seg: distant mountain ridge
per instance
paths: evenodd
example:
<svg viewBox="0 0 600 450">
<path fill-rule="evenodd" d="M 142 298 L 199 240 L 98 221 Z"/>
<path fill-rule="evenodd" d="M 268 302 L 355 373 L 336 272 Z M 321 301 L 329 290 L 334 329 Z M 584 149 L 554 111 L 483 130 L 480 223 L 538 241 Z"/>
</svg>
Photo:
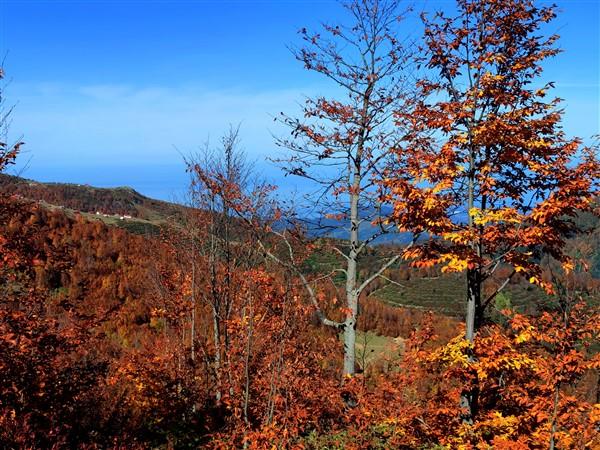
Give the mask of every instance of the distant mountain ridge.
<svg viewBox="0 0 600 450">
<path fill-rule="evenodd" d="M 350 236 L 349 230 L 344 227 L 341 221 L 334 219 L 324 219 L 319 221 L 318 225 L 310 226 L 310 220 L 307 229 L 309 236 L 316 237 L 324 237 L 342 240 L 348 240 Z M 399 232 L 391 231 L 391 232 L 383 234 L 372 241 L 372 245 L 394 244 L 403 245 L 410 243 L 412 239 L 412 233 L 406 232 Z M 370 222 L 366 221 L 359 224 L 359 238 L 365 241 L 381 231 L 380 227 Z"/>
<path fill-rule="evenodd" d="M 15 195 L 35 201 L 45 202 L 56 207 L 65 208 L 86 214 L 90 218 L 98 218 L 109 224 L 116 225 L 138 234 L 158 234 L 160 225 L 174 220 L 182 223 L 188 209 L 186 206 L 147 197 L 129 187 L 99 188 L 84 184 L 42 182 L 0 173 L 0 190 L 10 195 Z M 577 243 L 589 247 L 592 254 L 589 271 L 596 278 L 600 278 L 600 219 L 596 214 L 584 213 L 577 219 L 578 225 L 589 232 L 570 239 L 571 245 Z M 350 233 L 342 227 L 340 221 L 324 218 L 319 221 L 319 227 L 310 225 L 315 220 L 304 220 L 308 235 L 317 238 L 329 238 L 347 240 Z M 389 233 L 376 239 L 374 245 L 387 244 L 404 245 L 412 239 L 411 233 Z M 364 240 L 371 236 L 380 229 L 368 222 L 362 222 L 360 229 L 360 238 Z M 124 216 L 130 216 L 131 220 L 118 220 Z"/>
</svg>

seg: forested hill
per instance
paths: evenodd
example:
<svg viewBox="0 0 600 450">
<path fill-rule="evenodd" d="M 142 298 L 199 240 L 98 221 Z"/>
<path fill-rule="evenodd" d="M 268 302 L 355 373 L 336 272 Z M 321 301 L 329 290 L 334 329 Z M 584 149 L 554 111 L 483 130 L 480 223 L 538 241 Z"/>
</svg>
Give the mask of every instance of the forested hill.
<svg viewBox="0 0 600 450">
<path fill-rule="evenodd" d="M 87 184 L 45 183 L 0 173 L 0 188 L 3 192 L 36 201 L 41 201 L 48 204 L 79 211 L 85 213 L 96 214 L 102 217 L 111 216 L 126 216 L 147 221 L 160 222 L 175 217 L 181 216 L 185 211 L 185 207 L 172 203 L 149 198 L 129 187 L 105 188 L 93 187 Z"/>
<path fill-rule="evenodd" d="M 179 205 L 149 198 L 128 187 L 112 188 L 98 188 L 87 185 L 56 183 L 44 183 L 12 176 L 0 174 L 0 186 L 4 192 L 40 202 L 49 209 L 63 208 L 68 216 L 78 212 L 89 220 L 99 220 L 109 225 L 115 225 L 135 234 L 158 235 L 163 224 L 180 222 L 185 219 L 186 207 Z M 405 262 L 389 268 L 388 274 L 396 283 L 376 283 L 365 293 L 390 305 L 422 309 L 431 309 L 451 316 L 462 317 L 464 308 L 461 286 L 465 283 L 462 276 L 409 268 Z M 579 216 L 579 226 L 589 231 L 569 239 L 568 246 L 573 256 L 585 257 L 589 266 L 573 276 L 574 285 L 584 292 L 595 292 L 599 288 L 600 270 L 600 229 L 597 216 L 589 214 Z M 527 280 L 516 277 L 506 291 L 514 306 L 534 305 L 533 298 L 544 297 L 539 290 L 530 285 Z M 330 254 L 325 244 L 322 249 L 315 252 L 307 262 L 307 270 L 316 274 L 326 273 L 334 266 L 341 263 L 335 254 Z M 395 245 L 402 245 L 401 239 L 397 241 L 382 241 L 387 245 L 373 247 L 363 260 L 365 275 L 374 271 L 381 256 L 393 250 Z M 344 239 L 344 236 L 326 236 L 315 234 L 309 232 L 318 242 L 324 238 Z"/>
<path fill-rule="evenodd" d="M 129 187 L 105 188 L 94 187 L 86 184 L 46 183 L 0 173 L 0 189 L 6 193 L 35 201 L 46 203 L 50 207 L 64 208 L 79 212 L 88 218 L 97 218 L 110 225 L 116 225 L 136 234 L 158 234 L 160 225 L 168 222 L 181 221 L 185 216 L 187 208 L 181 205 L 147 197 Z M 596 215 L 587 213 L 578 217 L 578 226 L 587 231 L 583 234 L 572 237 L 569 241 L 573 251 L 579 254 L 585 253 L 590 262 L 589 273 L 594 279 L 600 279 L 600 219 Z M 405 234 L 397 234 L 388 239 L 384 239 L 379 243 L 397 245 L 405 243 L 407 238 Z M 342 239 L 348 237 L 343 233 L 332 234 L 324 233 L 312 233 L 309 228 L 309 236 Z M 367 225 L 363 233 L 363 238 L 371 233 Z"/>
</svg>

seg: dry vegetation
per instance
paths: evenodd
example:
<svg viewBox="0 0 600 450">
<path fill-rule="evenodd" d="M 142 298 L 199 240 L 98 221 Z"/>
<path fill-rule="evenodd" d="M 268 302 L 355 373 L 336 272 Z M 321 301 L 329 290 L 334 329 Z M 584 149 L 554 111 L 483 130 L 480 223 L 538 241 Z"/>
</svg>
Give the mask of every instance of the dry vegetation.
<svg viewBox="0 0 600 450">
<path fill-rule="evenodd" d="M 293 50 L 297 60 L 348 91 L 347 100 L 308 99 L 303 120 L 282 116 L 292 133 L 280 143 L 290 151 L 289 174 L 312 178 L 313 170 L 334 160 L 340 172 L 322 197 L 328 225 L 348 229 L 348 239 L 309 235 L 297 218 L 274 200 L 271 186 L 255 182 L 238 144 L 238 129 L 229 130 L 218 147 L 188 158 L 191 204 L 185 207 L 149 199 L 132 190 L 38 183 L 7 176 L 0 178 L 0 446 L 6 448 L 485 449 L 600 449 L 600 297 L 597 199 L 600 168 L 594 151 L 561 132 L 559 103 L 545 98 L 551 85 L 538 89 L 541 61 L 558 53 L 554 37 L 542 37 L 541 26 L 554 18 L 555 9 L 525 0 L 457 0 L 456 15 L 424 17 L 425 31 L 418 54 L 406 53 L 395 35 L 398 1 L 356 0 L 347 4 L 355 25 L 348 27 L 325 26 L 322 34 L 301 30 L 306 47 Z M 0 142 L 0 172 L 13 164 L 21 146 Z M 411 86 L 411 77 L 387 77 L 420 64 L 430 70 Z M 389 243 L 388 235 L 398 232 L 414 237 L 402 245 Z M 339 48 L 340 40 L 359 50 L 356 60 Z M 366 220 L 378 231 L 366 238 L 358 231 Z M 5 129 L 8 115 L 1 113 L 0 131 Z"/>
</svg>

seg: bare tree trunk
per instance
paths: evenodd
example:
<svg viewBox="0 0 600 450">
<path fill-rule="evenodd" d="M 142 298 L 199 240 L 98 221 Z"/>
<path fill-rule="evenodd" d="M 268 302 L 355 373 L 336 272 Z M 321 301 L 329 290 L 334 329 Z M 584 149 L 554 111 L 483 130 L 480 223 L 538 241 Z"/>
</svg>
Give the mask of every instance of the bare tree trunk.
<svg viewBox="0 0 600 450">
<path fill-rule="evenodd" d="M 357 305 L 357 301 L 356 296 L 352 295 L 348 298 L 348 303 L 350 310 L 344 324 L 344 361 L 343 374 L 344 376 L 353 375 L 355 372 L 355 351 L 356 331 Z"/>
<path fill-rule="evenodd" d="M 244 421 L 249 425 L 248 409 L 250 398 L 250 370 L 249 366 L 250 362 L 250 355 L 253 336 L 254 320 L 254 315 L 252 297 L 250 295 L 249 311 L 248 334 L 246 345 L 246 350 L 244 366 L 244 371 L 245 383 L 244 390 L 243 409 L 243 413 Z"/>
<path fill-rule="evenodd" d="M 195 287 L 195 260 L 193 257 L 192 268 L 192 282 L 191 291 L 192 309 L 191 313 L 190 336 L 190 353 L 191 361 L 195 363 L 195 337 L 196 315 L 196 310 Z"/>
<path fill-rule="evenodd" d="M 467 305 L 466 328 L 466 338 L 469 343 L 473 345 L 476 334 L 481 324 L 482 315 L 481 296 L 481 274 L 479 269 L 469 269 L 467 272 Z M 476 385 L 462 391 L 460 402 L 460 407 L 464 410 L 463 415 L 463 421 L 472 424 L 477 413 L 478 397 L 479 391 Z M 468 356 L 471 363 L 475 360 L 472 349 L 468 349 Z"/>
<path fill-rule="evenodd" d="M 211 288 L 209 304 L 211 308 L 213 327 L 214 355 L 213 358 L 213 369 L 215 376 L 215 381 L 216 385 L 215 392 L 215 398 L 218 403 L 221 399 L 221 344 L 220 325 L 220 300 L 217 288 L 217 251 L 215 217 L 217 213 L 215 207 L 215 200 L 213 195 L 211 195 L 210 204 L 210 226 L 209 230 L 210 234 L 209 264 L 210 266 L 210 284 Z"/>
<path fill-rule="evenodd" d="M 221 344 L 220 329 L 219 318 L 218 313 L 214 307 L 212 308 L 213 324 L 213 335 L 215 350 L 213 363 L 216 382 L 215 398 L 219 403 L 222 397 L 221 388 Z"/>
<path fill-rule="evenodd" d="M 465 338 L 472 346 L 475 340 L 476 334 L 481 324 L 482 316 L 481 292 L 482 278 L 481 267 L 467 269 L 467 289 L 466 332 Z M 477 412 L 478 396 L 478 390 L 477 386 L 473 386 L 462 391 L 460 401 L 460 406 L 463 411 L 462 416 L 463 421 L 467 423 L 472 424 Z M 471 150 L 470 159 L 467 210 L 469 214 L 469 227 L 474 228 L 474 223 L 471 211 L 475 204 L 474 200 L 475 184 L 475 150 Z M 476 249 L 479 257 L 481 254 L 481 249 L 478 242 L 472 242 L 471 246 Z M 468 349 L 468 356 L 470 361 L 474 362 L 473 348 Z"/>
<path fill-rule="evenodd" d="M 355 373 L 355 352 L 356 330 L 358 311 L 358 304 L 359 292 L 357 288 L 357 270 L 359 238 L 359 215 L 358 208 L 359 204 L 360 176 L 360 148 L 356 159 L 352 185 L 350 191 L 350 249 L 347 262 L 346 275 L 347 275 L 346 284 L 347 311 L 344 326 L 344 361 L 343 376 L 352 375 Z"/>
<path fill-rule="evenodd" d="M 287 328 L 290 322 L 288 319 L 288 305 L 290 294 L 292 288 L 289 280 L 287 280 L 287 289 L 285 293 L 284 301 L 282 311 L 282 318 L 285 325 L 279 336 L 279 350 L 277 360 L 271 373 L 271 376 L 267 406 L 267 413 L 264 422 L 267 425 L 271 425 L 273 421 L 276 401 L 276 397 L 279 391 L 279 386 L 281 374 L 284 362 L 284 352 L 286 341 Z"/>
<path fill-rule="evenodd" d="M 559 400 L 560 390 L 560 383 L 556 383 L 555 392 L 553 403 L 553 407 L 551 427 L 551 431 L 549 445 L 549 450 L 555 450 L 555 436 L 557 428 L 557 417 Z"/>
<path fill-rule="evenodd" d="M 225 256 L 225 289 L 222 312 L 224 316 L 222 318 L 223 350 L 220 345 L 218 350 L 223 352 L 224 363 L 227 368 L 227 374 L 231 394 L 232 382 L 230 369 L 229 350 L 230 339 L 227 325 L 229 321 L 232 311 L 231 278 L 232 265 L 231 244 L 230 228 L 231 224 L 231 216 L 229 202 L 223 201 L 223 217 L 224 221 L 223 232 L 223 236 Z M 236 177 L 233 160 L 238 136 L 239 127 L 236 129 L 231 128 L 229 134 L 224 140 L 225 160 L 226 164 L 225 171 L 228 182 L 234 183 Z M 219 356 L 219 366 L 223 365 Z M 223 380 L 219 380 L 220 385 Z M 219 392 L 219 400 L 221 394 Z"/>
</svg>

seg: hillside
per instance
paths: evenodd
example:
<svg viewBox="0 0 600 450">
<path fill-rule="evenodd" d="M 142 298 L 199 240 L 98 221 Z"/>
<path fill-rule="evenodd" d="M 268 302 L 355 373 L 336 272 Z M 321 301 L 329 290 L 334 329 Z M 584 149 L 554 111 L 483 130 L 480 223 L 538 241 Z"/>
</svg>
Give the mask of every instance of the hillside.
<svg viewBox="0 0 600 450">
<path fill-rule="evenodd" d="M 75 212 L 79 212 L 89 219 L 98 219 L 110 225 L 115 225 L 137 234 L 158 234 L 160 226 L 168 221 L 181 220 L 185 215 L 187 208 L 181 205 L 150 198 L 143 195 L 129 187 L 105 188 L 94 187 L 89 185 L 61 183 L 46 183 L 0 173 L 0 189 L 7 194 L 39 202 L 50 208 L 64 209 L 70 216 Z"/>
<path fill-rule="evenodd" d="M 80 213 L 71 218 L 66 210 L 41 204 L 0 201 L 0 247 L 14 262 L 0 270 L 0 330 L 6 338 L 0 341 L 0 385 L 5 403 L 4 416 L 25 417 L 23 425 L 15 420 L 2 438 L 10 440 L 34 427 L 40 448 L 50 447 L 52 430 L 47 422 L 93 424 L 63 431 L 65 446 L 75 448 L 75 443 L 93 441 L 108 447 L 118 430 L 126 429 L 128 434 L 118 439 L 142 439 L 150 445 L 133 448 L 167 448 L 165 434 L 173 428 L 181 435 L 175 448 L 196 448 L 212 440 L 212 433 L 222 432 L 222 419 L 232 420 L 230 409 L 212 405 L 205 385 L 213 380 L 210 357 L 190 358 L 191 322 L 189 294 L 185 280 L 190 264 L 185 252 L 179 255 L 165 243 L 147 236 L 137 236 Z M 308 310 L 294 320 L 281 320 L 287 303 L 276 299 L 286 278 L 281 274 L 253 280 L 256 270 L 239 271 L 233 280 L 240 293 L 236 301 L 246 300 L 245 292 L 257 292 L 256 300 L 267 299 L 258 316 L 268 318 L 258 321 L 249 373 L 255 403 L 268 397 L 268 388 L 255 381 L 263 374 L 282 372 L 282 391 L 298 409 L 294 416 L 322 402 L 322 394 L 309 380 L 330 377 L 333 381 L 327 386 L 331 406 L 318 419 L 326 424 L 348 411 L 335 389 L 340 384 L 332 369 L 337 366 L 341 343 L 331 338 L 331 331 L 311 324 Z M 452 315 L 461 313 L 461 288 L 465 281 L 456 276 L 440 276 L 436 272 L 415 270 L 400 264 L 387 275 L 403 286 L 376 284 L 363 300 L 356 346 L 359 369 L 369 376 L 394 386 L 412 331 L 427 321 L 429 308 Z M 235 338 L 231 379 L 237 383 L 236 374 L 243 373 L 247 331 L 237 329 L 245 323 L 239 317 L 228 329 Z M 456 320 L 434 315 L 433 332 L 446 343 L 460 326 Z M 322 271 L 336 262 L 333 256 L 321 247 L 307 263 L 314 271 Z M 198 303 L 198 327 L 203 334 L 210 327 L 209 305 Z M 540 294 L 521 280 L 510 285 L 510 292 L 528 293 L 533 301 Z M 392 247 L 371 248 L 365 262 L 373 263 Z M 597 378 L 589 378 L 579 390 L 593 392 Z M 180 391 L 194 399 L 193 408 L 177 399 Z M 198 295 L 211 289 L 206 279 L 197 287 Z M 240 397 L 244 384 L 238 385 L 233 402 Z M 384 404 L 401 397 L 394 391 Z M 197 336 L 198 345 L 205 345 L 204 335 Z M 277 327 L 297 326 L 282 333 Z M 276 365 L 280 354 L 286 364 Z M 21 341 L 13 340 L 13 336 L 27 336 Z M 22 392 L 33 393 L 23 401 Z M 199 273 L 209 273 L 203 264 Z"/>
<path fill-rule="evenodd" d="M 93 214 L 98 213 L 112 215 L 128 215 L 134 218 L 150 221 L 163 221 L 169 218 L 182 215 L 186 208 L 180 205 L 150 198 L 143 195 L 129 187 L 105 188 L 94 187 L 86 184 L 54 183 L 46 183 L 0 173 L 0 188 L 6 193 L 71 209 Z"/>
<path fill-rule="evenodd" d="M 108 225 L 116 226 L 135 234 L 157 236 L 162 225 L 183 221 L 187 210 L 184 206 L 147 197 L 128 187 L 100 188 L 84 185 L 61 183 L 44 183 L 8 175 L 0 174 L 0 187 L 6 193 L 39 202 L 48 209 L 63 209 L 67 216 L 73 217 L 77 212 L 90 221 L 99 220 Z M 462 317 L 464 313 L 463 287 L 465 282 L 463 275 L 449 274 L 412 269 L 405 263 L 395 265 L 388 270 L 387 276 L 393 283 L 375 283 L 365 295 L 392 306 L 422 310 L 432 310 L 451 317 Z M 587 231 L 582 235 L 574 236 L 568 240 L 568 246 L 573 256 L 584 256 L 588 263 L 587 270 L 582 270 L 572 276 L 574 288 L 595 299 L 600 289 L 600 222 L 597 216 L 589 213 L 579 217 L 579 225 Z M 535 312 L 539 303 L 548 301 L 542 290 L 530 284 L 524 279 L 517 277 L 507 286 L 505 293 L 513 306 L 523 311 Z M 326 243 L 333 238 L 338 241 L 344 237 L 328 236 L 318 238 L 317 250 L 306 262 L 306 271 L 321 275 L 328 273 L 342 262 L 339 256 L 330 252 Z M 381 257 L 403 243 L 405 236 L 399 234 L 389 243 L 387 239 L 378 246 L 372 247 L 362 260 L 366 276 L 375 270 Z M 343 280 L 339 276 L 333 280 L 340 287 Z"/>
</svg>

